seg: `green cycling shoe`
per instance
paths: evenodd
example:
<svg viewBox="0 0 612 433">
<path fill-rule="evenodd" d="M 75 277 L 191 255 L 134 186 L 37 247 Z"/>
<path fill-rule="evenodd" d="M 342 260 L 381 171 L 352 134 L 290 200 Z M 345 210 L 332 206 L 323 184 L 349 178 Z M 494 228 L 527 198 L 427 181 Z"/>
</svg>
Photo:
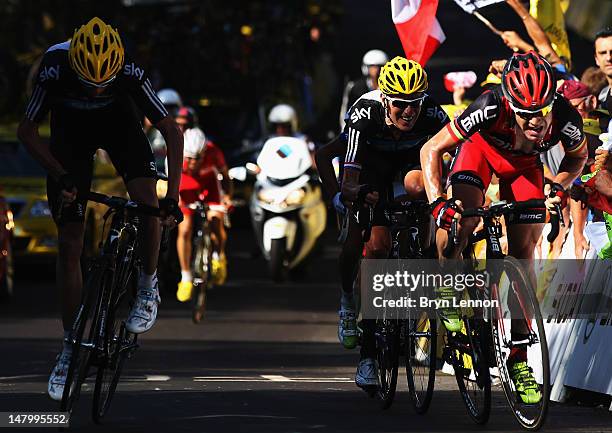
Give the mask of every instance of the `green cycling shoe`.
<svg viewBox="0 0 612 433">
<path fill-rule="evenodd" d="M 453 307 L 446 308 L 439 308 L 437 311 L 438 315 L 445 327 L 449 332 L 457 332 L 461 331 L 462 325 L 460 313 L 460 309 Z M 440 287 L 435 290 L 437 300 L 447 300 L 452 305 L 455 294 L 455 290 L 451 287 Z"/>
<path fill-rule="evenodd" d="M 527 364 L 527 362 L 522 361 L 520 362 L 516 362 L 508 366 L 510 377 L 515 386 L 518 395 L 521 401 L 525 404 L 536 404 L 540 402 L 542 397 L 540 388 L 533 375 L 533 371 Z"/>
</svg>

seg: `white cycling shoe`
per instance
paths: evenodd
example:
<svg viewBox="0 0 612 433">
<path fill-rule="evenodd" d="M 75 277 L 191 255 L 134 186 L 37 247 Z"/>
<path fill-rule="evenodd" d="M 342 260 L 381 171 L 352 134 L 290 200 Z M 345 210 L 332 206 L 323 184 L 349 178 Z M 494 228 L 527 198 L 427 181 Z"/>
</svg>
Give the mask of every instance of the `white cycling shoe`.
<svg viewBox="0 0 612 433">
<path fill-rule="evenodd" d="M 57 354 L 56 363 L 51 373 L 48 384 L 48 394 L 50 398 L 56 401 L 61 401 L 63 393 L 71 358 L 71 352 L 62 351 L 58 356 Z"/>
<path fill-rule="evenodd" d="M 126 328 L 130 333 L 139 334 L 147 331 L 152 328 L 157 318 L 158 306 L 161 300 L 157 286 L 153 290 L 140 288 L 130 311 L 126 324 Z"/>
<path fill-rule="evenodd" d="M 365 358 L 360 361 L 356 371 L 355 380 L 356 385 L 366 390 L 370 389 L 379 385 L 378 380 L 378 376 L 376 363 L 374 359 L 370 358 Z"/>
</svg>

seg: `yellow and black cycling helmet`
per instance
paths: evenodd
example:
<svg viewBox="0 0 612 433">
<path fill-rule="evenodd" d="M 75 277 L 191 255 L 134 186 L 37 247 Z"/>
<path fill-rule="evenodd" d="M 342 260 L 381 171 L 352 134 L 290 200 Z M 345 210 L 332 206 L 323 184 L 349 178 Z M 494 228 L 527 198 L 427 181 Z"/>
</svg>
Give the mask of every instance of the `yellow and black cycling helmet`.
<svg viewBox="0 0 612 433">
<path fill-rule="evenodd" d="M 70 43 L 69 54 L 69 61 L 72 68 L 83 82 L 96 86 L 104 86 L 114 79 L 120 71 L 124 63 L 124 48 L 117 30 L 106 24 L 99 17 L 94 17 L 86 24 L 76 29 Z"/>
<path fill-rule="evenodd" d="M 397 55 L 382 67 L 378 82 L 380 90 L 386 95 L 409 95 L 418 92 L 425 92 L 428 88 L 428 83 L 427 74 L 419 63 Z"/>
</svg>

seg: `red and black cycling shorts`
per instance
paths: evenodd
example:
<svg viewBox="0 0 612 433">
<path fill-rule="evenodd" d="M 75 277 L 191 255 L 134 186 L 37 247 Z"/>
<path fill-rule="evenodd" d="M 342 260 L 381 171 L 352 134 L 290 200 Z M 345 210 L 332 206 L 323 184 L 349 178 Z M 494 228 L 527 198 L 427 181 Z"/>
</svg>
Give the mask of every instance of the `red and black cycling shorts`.
<svg viewBox="0 0 612 433">
<path fill-rule="evenodd" d="M 493 173 L 499 178 L 500 194 L 500 199 L 510 202 L 544 198 L 543 190 L 544 180 L 543 167 L 538 155 L 531 155 L 517 154 L 497 148 L 488 143 L 478 132 L 459 145 L 451 166 L 451 171 L 448 181 L 448 186 L 459 184 L 466 184 L 476 186 L 484 193 L 488 189 Z M 544 223 L 546 215 L 545 209 L 533 209 L 535 210 L 522 211 L 510 216 L 506 221 L 511 224 L 524 223 Z"/>
</svg>

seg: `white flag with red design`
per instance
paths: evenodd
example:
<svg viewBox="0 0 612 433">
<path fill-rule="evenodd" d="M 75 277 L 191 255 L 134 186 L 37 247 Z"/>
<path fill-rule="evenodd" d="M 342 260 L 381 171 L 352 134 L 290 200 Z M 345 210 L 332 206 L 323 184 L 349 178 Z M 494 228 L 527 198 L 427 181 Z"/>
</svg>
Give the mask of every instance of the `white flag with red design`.
<svg viewBox="0 0 612 433">
<path fill-rule="evenodd" d="M 438 4 L 438 0 L 391 0 L 392 18 L 402 44 L 406 57 L 424 65 L 439 46 L 445 39 L 444 33 L 436 17 L 436 12 Z"/>
</svg>

